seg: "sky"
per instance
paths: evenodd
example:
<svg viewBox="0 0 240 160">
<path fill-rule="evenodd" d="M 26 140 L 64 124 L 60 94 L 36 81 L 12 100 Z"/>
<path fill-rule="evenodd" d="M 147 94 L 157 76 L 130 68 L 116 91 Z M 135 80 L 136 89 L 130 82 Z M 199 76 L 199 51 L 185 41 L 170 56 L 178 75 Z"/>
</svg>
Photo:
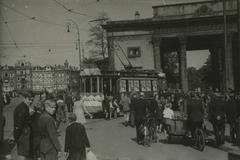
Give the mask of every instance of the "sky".
<svg viewBox="0 0 240 160">
<path fill-rule="evenodd" d="M 72 66 L 78 66 L 79 62 L 78 51 L 76 47 L 77 37 L 77 29 L 69 20 L 73 20 L 79 26 L 81 43 L 84 48 L 84 55 L 87 56 L 89 48 L 85 43 L 89 38 L 89 30 L 90 26 L 95 24 L 89 21 L 96 19 L 100 12 L 106 12 L 111 20 L 117 20 L 134 19 L 134 15 L 135 11 L 139 11 L 141 15 L 141 18 L 151 18 L 153 14 L 152 6 L 174 3 L 180 3 L 184 1 L 192 2 L 198 0 L 98 0 L 100 1 L 94 0 L 0 0 L 0 65 L 14 65 L 18 59 L 25 59 L 35 65 L 58 64 L 63 64 L 66 58 Z M 193 66 L 197 68 L 201 67 L 204 63 L 209 53 L 205 51 L 198 51 L 187 55 L 188 63 L 187 61 L 188 66 Z M 67 32 L 67 27 L 70 23 L 70 32 Z M 69 12 L 65 9 L 71 9 L 76 13 Z"/>
</svg>

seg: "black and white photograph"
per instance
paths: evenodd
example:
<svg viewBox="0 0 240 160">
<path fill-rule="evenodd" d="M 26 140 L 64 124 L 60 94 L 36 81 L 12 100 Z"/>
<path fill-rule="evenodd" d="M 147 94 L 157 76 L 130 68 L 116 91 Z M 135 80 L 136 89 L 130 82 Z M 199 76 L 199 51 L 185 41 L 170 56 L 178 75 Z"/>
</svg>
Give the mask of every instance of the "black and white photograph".
<svg viewBox="0 0 240 160">
<path fill-rule="evenodd" d="M 0 160 L 240 160 L 240 0 L 0 0 Z"/>
</svg>

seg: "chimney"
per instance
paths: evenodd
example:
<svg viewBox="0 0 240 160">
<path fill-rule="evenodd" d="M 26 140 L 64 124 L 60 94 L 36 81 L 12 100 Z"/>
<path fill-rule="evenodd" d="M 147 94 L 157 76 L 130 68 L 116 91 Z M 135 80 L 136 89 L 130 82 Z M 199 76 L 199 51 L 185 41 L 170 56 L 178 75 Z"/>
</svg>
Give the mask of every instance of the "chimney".
<svg viewBox="0 0 240 160">
<path fill-rule="evenodd" d="M 140 19 L 140 15 L 139 11 L 135 11 L 135 19 Z"/>
</svg>

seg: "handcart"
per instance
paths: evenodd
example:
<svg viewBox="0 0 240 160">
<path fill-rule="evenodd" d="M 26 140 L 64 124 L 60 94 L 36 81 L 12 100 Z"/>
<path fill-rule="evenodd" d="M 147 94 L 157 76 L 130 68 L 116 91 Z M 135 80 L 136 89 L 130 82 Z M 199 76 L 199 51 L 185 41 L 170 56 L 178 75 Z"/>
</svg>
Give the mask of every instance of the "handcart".
<svg viewBox="0 0 240 160">
<path fill-rule="evenodd" d="M 187 127 L 187 116 L 179 112 L 174 114 L 176 115 L 171 119 L 166 118 L 165 120 L 165 124 L 167 127 L 168 138 L 168 142 L 171 142 L 173 136 L 179 136 L 183 137 L 185 142 L 187 141 L 187 137 L 186 135 L 188 130 Z M 203 128 L 196 128 L 195 133 L 195 134 L 192 139 L 194 142 L 194 146 L 196 146 L 198 150 L 203 151 L 205 146 L 205 138 L 204 133 L 202 129 Z"/>
</svg>

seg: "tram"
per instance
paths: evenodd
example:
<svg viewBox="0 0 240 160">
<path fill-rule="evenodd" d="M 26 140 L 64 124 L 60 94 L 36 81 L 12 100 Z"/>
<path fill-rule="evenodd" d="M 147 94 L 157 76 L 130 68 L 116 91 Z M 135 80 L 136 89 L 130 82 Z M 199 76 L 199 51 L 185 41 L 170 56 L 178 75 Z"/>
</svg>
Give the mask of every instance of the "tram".
<svg viewBox="0 0 240 160">
<path fill-rule="evenodd" d="M 115 97 L 119 97 L 121 93 L 126 93 L 130 95 L 133 92 L 144 92 L 147 97 L 154 94 L 160 92 L 158 91 L 166 88 L 166 81 L 164 73 L 158 73 L 154 71 L 144 70 L 139 70 L 141 71 L 136 70 L 110 71 L 101 71 L 95 67 L 91 69 L 86 69 L 80 73 L 80 92 L 82 97 L 87 95 L 92 97 L 91 99 L 99 100 L 99 97 L 103 98 L 104 95 L 110 95 Z M 90 106 L 87 108 L 91 108 Z"/>
</svg>

